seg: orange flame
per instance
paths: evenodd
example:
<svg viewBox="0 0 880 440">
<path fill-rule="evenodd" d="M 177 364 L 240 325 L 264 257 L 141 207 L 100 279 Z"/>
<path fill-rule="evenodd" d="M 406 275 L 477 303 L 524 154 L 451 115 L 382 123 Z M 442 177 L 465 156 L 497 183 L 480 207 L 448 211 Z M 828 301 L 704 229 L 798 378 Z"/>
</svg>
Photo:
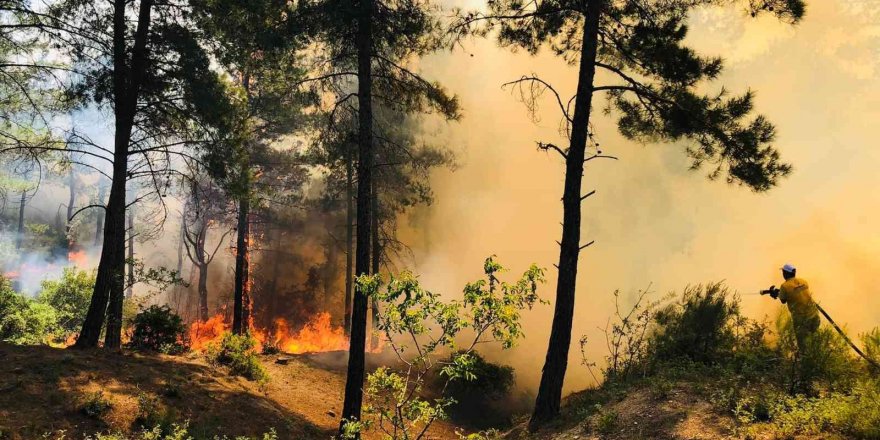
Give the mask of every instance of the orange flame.
<svg viewBox="0 0 880 440">
<path fill-rule="evenodd" d="M 196 321 L 190 327 L 189 332 L 190 346 L 193 351 L 201 351 L 205 349 L 208 344 L 219 340 L 223 333 L 228 331 L 232 326 L 225 322 L 222 314 L 218 314 L 205 321 Z"/>
<path fill-rule="evenodd" d="M 77 251 L 68 251 L 68 261 L 75 266 L 81 269 L 85 269 L 89 268 L 88 258 L 84 250 Z"/>
<path fill-rule="evenodd" d="M 310 353 L 347 350 L 349 346 L 349 339 L 342 327 L 332 326 L 330 313 L 320 312 L 311 317 L 307 323 L 300 329 L 295 331 L 285 319 L 281 318 L 276 319 L 274 329 L 257 328 L 251 327 L 251 333 L 257 341 L 256 350 L 261 351 L 264 346 L 268 345 L 276 347 L 282 352 L 292 354 Z M 189 328 L 190 348 L 195 351 L 203 351 L 209 343 L 218 342 L 224 333 L 230 331 L 231 325 L 225 321 L 222 314 L 218 314 L 205 321 L 196 321 Z M 374 352 L 381 351 L 382 346 L 371 349 Z"/>
<path fill-rule="evenodd" d="M 293 354 L 347 350 L 349 345 L 349 341 L 341 327 L 332 327 L 330 320 L 330 314 L 326 312 L 321 312 L 312 317 L 304 327 L 297 332 L 292 332 L 288 323 L 282 318 L 275 319 L 275 332 L 255 330 L 253 336 L 263 345 L 270 344 L 276 346 L 280 351 Z"/>
</svg>

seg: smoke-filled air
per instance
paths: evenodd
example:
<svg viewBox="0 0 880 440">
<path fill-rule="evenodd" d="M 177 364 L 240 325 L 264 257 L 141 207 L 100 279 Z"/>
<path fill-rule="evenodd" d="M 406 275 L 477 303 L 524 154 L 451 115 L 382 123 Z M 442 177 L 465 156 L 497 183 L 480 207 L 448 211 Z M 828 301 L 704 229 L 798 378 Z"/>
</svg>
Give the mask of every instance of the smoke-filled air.
<svg viewBox="0 0 880 440">
<path fill-rule="evenodd" d="M 854 0 L 208 0 L 9 0 L 0 8 L 0 439 L 172 440 L 177 439 L 672 439 L 880 438 L 880 239 L 876 231 L 880 155 L 871 147 L 880 134 L 880 2 Z"/>
</svg>

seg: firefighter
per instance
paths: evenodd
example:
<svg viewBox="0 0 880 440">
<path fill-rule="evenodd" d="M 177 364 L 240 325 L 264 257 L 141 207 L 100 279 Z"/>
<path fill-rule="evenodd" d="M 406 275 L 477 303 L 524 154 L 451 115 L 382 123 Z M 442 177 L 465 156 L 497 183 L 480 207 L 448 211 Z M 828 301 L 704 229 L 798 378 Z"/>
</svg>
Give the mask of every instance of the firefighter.
<svg viewBox="0 0 880 440">
<path fill-rule="evenodd" d="M 803 350 L 807 339 L 816 332 L 820 325 L 820 321 L 818 309 L 813 299 L 808 285 L 803 279 L 796 277 L 796 268 L 790 264 L 785 264 L 782 268 L 782 274 L 785 281 L 778 289 L 774 286 L 763 292 L 787 305 L 790 312 L 799 350 Z"/>
</svg>

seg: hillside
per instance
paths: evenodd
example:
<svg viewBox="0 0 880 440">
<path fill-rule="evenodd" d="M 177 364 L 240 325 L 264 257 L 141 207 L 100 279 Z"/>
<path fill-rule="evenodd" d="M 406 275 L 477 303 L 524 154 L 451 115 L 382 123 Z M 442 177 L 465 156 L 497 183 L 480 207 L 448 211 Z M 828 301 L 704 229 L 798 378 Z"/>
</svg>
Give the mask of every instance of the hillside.
<svg viewBox="0 0 880 440">
<path fill-rule="evenodd" d="M 42 438 L 55 439 L 78 439 L 97 432 L 132 432 L 139 417 L 150 417 L 159 422 L 188 420 L 191 434 L 197 438 L 210 438 L 215 435 L 240 436 L 258 436 L 273 428 L 281 439 L 328 439 L 338 426 L 345 375 L 339 367 L 344 365 L 345 355 L 337 352 L 307 355 L 274 355 L 260 357 L 272 378 L 264 385 L 229 375 L 223 370 L 208 364 L 198 356 L 147 355 L 130 352 L 120 354 L 101 351 L 84 351 L 33 346 L 18 346 L 0 343 L 0 438 L 13 440 Z M 84 409 L 99 390 L 111 405 L 104 414 L 89 416 Z M 431 439 L 453 438 L 452 426 L 438 424 L 431 434 Z"/>
</svg>

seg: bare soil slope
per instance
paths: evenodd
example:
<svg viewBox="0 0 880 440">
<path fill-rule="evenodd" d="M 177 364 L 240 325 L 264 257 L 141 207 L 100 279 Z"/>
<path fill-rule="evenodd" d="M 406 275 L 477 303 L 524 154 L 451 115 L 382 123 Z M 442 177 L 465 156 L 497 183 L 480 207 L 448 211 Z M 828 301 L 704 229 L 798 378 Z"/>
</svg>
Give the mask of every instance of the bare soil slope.
<svg viewBox="0 0 880 440">
<path fill-rule="evenodd" d="M 335 353 L 293 356 L 289 355 L 266 356 L 262 358 L 271 378 L 265 386 L 229 375 L 222 369 L 211 366 L 196 355 L 182 356 L 148 355 L 128 352 L 118 353 L 0 344 L 0 439 L 16 439 L 57 438 L 64 434 L 66 439 L 78 439 L 97 432 L 130 432 L 138 426 L 136 420 L 144 405 L 138 400 L 150 399 L 157 403 L 155 412 L 168 420 L 189 421 L 191 433 L 198 438 L 210 438 L 216 435 L 257 436 L 274 427 L 280 439 L 329 439 L 338 425 L 344 384 L 345 353 Z M 100 390 L 112 407 L 99 417 L 89 416 L 82 410 L 87 397 Z M 439 424 L 431 435 L 436 439 L 454 438 L 452 426 Z"/>
</svg>

